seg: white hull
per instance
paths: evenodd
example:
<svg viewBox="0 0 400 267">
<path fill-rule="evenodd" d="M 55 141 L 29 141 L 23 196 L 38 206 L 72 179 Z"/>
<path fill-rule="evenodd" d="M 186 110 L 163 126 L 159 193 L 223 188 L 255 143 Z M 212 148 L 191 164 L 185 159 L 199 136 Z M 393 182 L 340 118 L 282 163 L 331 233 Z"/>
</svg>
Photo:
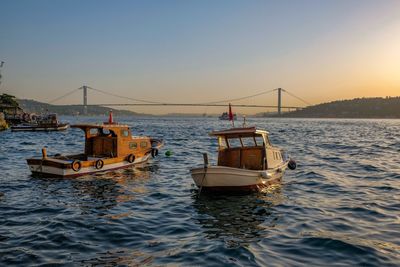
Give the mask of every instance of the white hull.
<svg viewBox="0 0 400 267">
<path fill-rule="evenodd" d="M 95 168 L 94 166 L 86 167 L 82 167 L 79 171 L 75 171 L 71 169 L 64 169 L 51 166 L 44 166 L 39 165 L 29 164 L 29 167 L 32 173 L 41 174 L 48 176 L 52 175 L 56 177 L 72 177 L 86 175 L 95 173 L 99 172 L 103 172 L 118 169 L 125 168 L 133 165 L 142 163 L 148 160 L 150 156 L 150 154 L 143 157 L 136 158 L 134 162 L 130 163 L 126 161 L 110 164 L 105 165 L 100 169 Z"/>
<path fill-rule="evenodd" d="M 289 162 L 283 162 L 283 164 L 276 168 L 265 170 L 251 170 L 219 166 L 213 166 L 191 169 L 191 175 L 197 187 L 205 189 L 207 188 L 212 189 L 242 189 L 260 189 L 276 183 L 280 182 Z"/>
<path fill-rule="evenodd" d="M 66 126 L 54 127 L 45 127 L 27 126 L 12 126 L 11 129 L 13 131 L 60 131 L 65 130 L 70 126 L 68 125 L 64 125 Z"/>
</svg>

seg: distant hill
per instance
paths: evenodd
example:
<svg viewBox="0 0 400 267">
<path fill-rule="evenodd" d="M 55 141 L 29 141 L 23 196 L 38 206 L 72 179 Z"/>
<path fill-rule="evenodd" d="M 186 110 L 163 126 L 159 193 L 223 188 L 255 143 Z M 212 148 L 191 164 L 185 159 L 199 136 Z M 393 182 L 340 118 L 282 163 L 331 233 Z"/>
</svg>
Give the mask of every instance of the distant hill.
<svg viewBox="0 0 400 267">
<path fill-rule="evenodd" d="M 385 98 L 358 98 L 350 100 L 346 100 L 336 101 L 310 106 L 301 110 L 285 113 L 281 116 L 284 117 L 315 118 L 400 118 L 400 97 L 387 97 Z"/>
<path fill-rule="evenodd" d="M 59 115 L 78 115 L 82 114 L 83 107 L 80 105 L 53 105 L 32 100 L 22 99 L 17 100 L 22 109 L 26 112 L 39 114 L 47 111 L 56 113 Z M 101 115 L 108 114 L 111 109 L 114 115 L 121 116 L 143 116 L 148 114 L 137 113 L 127 110 L 122 110 L 114 109 L 102 106 L 88 106 L 88 116 Z"/>
</svg>

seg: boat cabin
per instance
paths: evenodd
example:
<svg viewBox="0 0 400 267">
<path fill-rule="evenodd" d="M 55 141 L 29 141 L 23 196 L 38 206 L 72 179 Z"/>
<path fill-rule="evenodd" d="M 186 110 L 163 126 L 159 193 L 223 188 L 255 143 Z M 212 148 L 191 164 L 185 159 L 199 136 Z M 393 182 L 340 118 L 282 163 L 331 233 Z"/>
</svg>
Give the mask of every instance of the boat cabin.
<svg viewBox="0 0 400 267">
<path fill-rule="evenodd" d="M 218 166 L 223 166 L 235 168 L 239 168 L 253 170 L 264 170 L 278 166 L 283 161 L 282 154 L 280 149 L 272 146 L 269 140 L 267 131 L 256 129 L 254 126 L 249 128 L 235 128 L 227 130 L 217 131 L 211 132 L 210 135 L 218 137 Z"/>
<path fill-rule="evenodd" d="M 114 124 L 92 124 L 72 125 L 71 128 L 81 128 L 85 133 L 85 155 L 89 157 L 109 157 L 111 158 L 124 157 L 131 154 L 139 155 L 149 153 L 151 152 L 151 141 L 149 137 L 132 137 L 130 129 L 127 125 Z"/>
<path fill-rule="evenodd" d="M 57 116 L 57 114 L 53 113 L 49 114 L 48 114 L 41 116 L 37 117 L 36 119 L 39 124 L 58 124 L 59 122 Z"/>
</svg>

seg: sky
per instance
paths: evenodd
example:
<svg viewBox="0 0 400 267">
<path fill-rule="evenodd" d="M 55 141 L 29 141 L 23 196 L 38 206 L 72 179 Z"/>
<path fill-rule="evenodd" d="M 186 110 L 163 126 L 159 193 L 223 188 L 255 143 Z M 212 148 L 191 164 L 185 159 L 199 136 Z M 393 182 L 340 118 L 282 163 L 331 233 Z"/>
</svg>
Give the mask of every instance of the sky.
<svg viewBox="0 0 400 267">
<path fill-rule="evenodd" d="M 118 95 L 158 102 L 197 103 L 239 98 L 280 87 L 312 104 L 359 97 L 400 96 L 400 0 L 339 0 L 331 1 L 317 0 L 263 1 L 251 0 L 179 0 L 106 1 L 98 0 L 0 0 L 0 59 L 5 62 L 0 93 L 9 93 L 24 98 L 47 102 L 84 85 Z M 225 107 L 131 107 L 134 111 L 158 114 L 178 112 L 195 113 L 217 113 L 225 111 Z M 88 102 L 92 104 L 101 103 L 134 103 L 130 100 L 110 96 L 89 90 Z M 275 92 L 232 103 L 243 104 L 276 105 L 277 96 Z M 82 91 L 77 91 L 53 104 L 82 104 Z M 284 92 L 283 106 L 304 106 L 303 102 Z M 237 112 L 250 114 L 266 110 L 237 108 Z"/>
</svg>

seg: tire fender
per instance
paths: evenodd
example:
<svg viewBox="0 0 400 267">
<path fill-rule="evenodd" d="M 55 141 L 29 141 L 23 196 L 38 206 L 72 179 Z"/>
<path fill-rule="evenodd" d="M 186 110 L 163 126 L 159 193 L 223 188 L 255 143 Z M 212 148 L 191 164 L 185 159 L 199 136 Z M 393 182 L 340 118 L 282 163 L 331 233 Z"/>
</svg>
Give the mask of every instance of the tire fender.
<svg viewBox="0 0 400 267">
<path fill-rule="evenodd" d="M 135 161 L 135 157 L 134 154 L 130 154 L 127 156 L 127 160 L 129 163 L 133 163 Z"/>
<path fill-rule="evenodd" d="M 74 160 L 71 164 L 72 171 L 73 169 L 76 173 L 77 172 L 81 169 L 82 165 L 80 161 L 78 160 Z"/>
<path fill-rule="evenodd" d="M 295 170 L 297 166 L 297 163 L 292 159 L 290 159 L 288 163 L 288 168 L 291 170 Z"/>
<path fill-rule="evenodd" d="M 100 159 L 98 159 L 95 163 L 96 170 L 97 169 L 102 169 L 104 165 L 104 161 Z"/>
<path fill-rule="evenodd" d="M 156 148 L 152 148 L 151 153 L 152 158 L 156 158 L 154 157 L 158 156 L 158 149 Z"/>
</svg>

